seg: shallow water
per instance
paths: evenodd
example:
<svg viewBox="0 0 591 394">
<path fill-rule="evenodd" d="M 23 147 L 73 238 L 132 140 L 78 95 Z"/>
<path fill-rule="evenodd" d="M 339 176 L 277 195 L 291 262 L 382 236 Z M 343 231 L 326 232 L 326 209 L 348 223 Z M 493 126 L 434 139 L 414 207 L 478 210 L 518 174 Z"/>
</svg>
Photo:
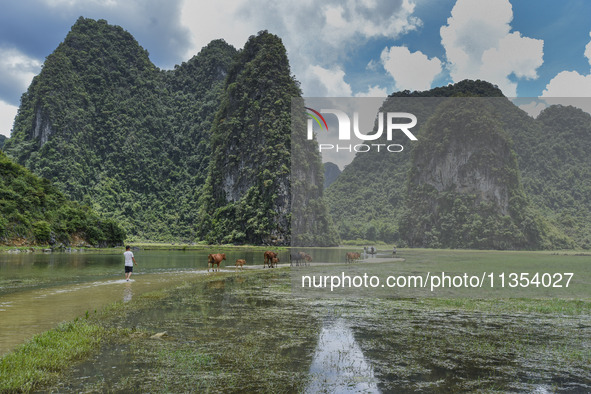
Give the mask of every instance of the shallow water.
<svg viewBox="0 0 591 394">
<path fill-rule="evenodd" d="M 591 318 L 586 307 L 580 315 L 521 313 L 517 307 L 508 312 L 494 312 L 493 302 L 481 312 L 462 307 L 442 307 L 424 300 L 332 299 L 299 298 L 290 291 L 290 278 L 287 270 L 264 270 L 269 275 L 208 275 L 206 267 L 207 250 L 194 252 L 136 252 L 139 268 L 130 282 L 123 281 L 121 254 L 53 255 L 19 256 L 20 263 L 3 263 L 0 268 L 4 283 L 19 277 L 25 284 L 0 297 L 0 344 L 8 348 L 61 322 L 94 310 L 114 301 L 131 302 L 141 293 L 174 286 L 207 274 L 207 281 L 180 288 L 167 297 L 151 301 L 142 309 L 132 302 L 132 309 L 115 324 L 150 334 L 167 331 L 168 336 L 160 341 L 146 336 L 104 349 L 91 360 L 74 367 L 73 376 L 60 383 L 58 391 L 78 392 L 95 391 L 238 391 L 260 391 L 275 392 L 277 387 L 290 387 L 295 392 L 431 392 L 491 390 L 525 392 L 590 392 L 591 374 L 588 367 L 591 356 Z M 262 251 L 232 250 L 222 270 L 234 273 L 233 260 L 247 256 L 247 264 L 262 263 Z M 327 251 L 309 250 L 316 260 L 341 262 L 344 249 Z M 216 368 L 206 372 L 194 366 L 209 363 Z M 280 265 L 288 265 L 285 251 Z"/>
<path fill-rule="evenodd" d="M 375 378 L 373 368 L 367 360 L 355 339 L 353 331 L 347 324 L 343 318 L 330 322 L 325 322 L 318 337 L 318 342 L 310 368 L 311 381 L 305 391 L 311 393 L 323 392 L 354 393 L 380 393 L 377 384 L 378 380 Z"/>
<path fill-rule="evenodd" d="M 263 263 L 263 251 L 255 251 L 251 249 L 234 249 L 227 251 L 217 249 L 194 251 L 134 251 L 135 257 L 138 264 L 134 269 L 131 282 L 124 282 L 123 277 L 123 258 L 121 253 L 82 252 L 45 254 L 41 253 L 0 254 L 0 356 L 34 335 L 52 328 L 62 321 L 71 320 L 88 312 L 93 314 L 95 310 L 101 310 L 104 306 L 117 301 L 130 301 L 135 295 L 168 287 L 181 283 L 192 276 L 207 273 L 207 257 L 208 253 L 226 252 L 227 260 L 222 262 L 221 270 L 235 270 L 234 262 L 238 258 L 245 258 L 248 266 Z M 281 252 L 279 260 L 288 261 L 288 252 Z"/>
<path fill-rule="evenodd" d="M 189 276 L 206 273 L 206 270 L 196 271 L 174 272 L 151 274 L 137 274 L 133 276 L 131 281 L 127 282 L 123 279 L 106 279 L 56 286 L 18 292 L 0 297 L 0 354 L 4 354 L 34 335 L 53 328 L 60 322 L 70 320 L 83 315 L 86 311 L 93 313 L 108 304 L 119 301 L 128 302 L 136 295 L 181 283 Z"/>
<path fill-rule="evenodd" d="M 136 295 L 173 286 L 195 275 L 207 273 L 207 255 L 211 253 L 226 253 L 226 260 L 221 263 L 221 270 L 235 270 L 235 259 L 246 259 L 246 268 L 263 265 L 263 250 L 220 247 L 193 251 L 134 251 L 137 263 L 130 283 L 123 281 L 123 261 L 122 252 L 96 252 L 0 254 L 0 356 L 34 335 L 52 328 L 62 321 L 71 320 L 88 312 L 92 313 L 111 303 L 119 301 L 128 302 Z M 300 249 L 314 256 L 314 261 L 341 262 L 346 251 L 340 249 Z M 289 251 L 279 251 L 280 267 L 289 265 Z"/>
<path fill-rule="evenodd" d="M 452 310 L 430 306 L 418 300 L 342 299 L 314 299 L 294 297 L 288 290 L 289 272 L 267 270 L 268 275 L 211 277 L 208 281 L 176 289 L 171 296 L 151 301 L 147 309 L 135 308 L 117 321 L 117 325 L 149 333 L 133 341 L 108 348 L 88 362 L 76 367 L 74 373 L 56 389 L 61 392 L 162 392 L 303 392 L 307 393 L 386 392 L 408 393 L 417 392 L 591 392 L 590 356 L 591 320 L 590 315 L 568 316 Z M 165 331 L 168 335 L 160 339 L 149 339 L 152 334 Z"/>
</svg>

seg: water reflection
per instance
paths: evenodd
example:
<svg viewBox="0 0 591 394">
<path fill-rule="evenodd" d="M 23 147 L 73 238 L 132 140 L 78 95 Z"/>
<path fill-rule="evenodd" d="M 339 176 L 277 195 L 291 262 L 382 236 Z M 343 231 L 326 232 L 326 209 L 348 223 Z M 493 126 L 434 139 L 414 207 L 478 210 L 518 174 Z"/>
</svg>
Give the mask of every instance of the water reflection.
<svg viewBox="0 0 591 394">
<path fill-rule="evenodd" d="M 379 393 L 380 391 L 377 386 L 377 380 L 372 367 L 366 360 L 360 347 L 356 341 L 352 330 L 345 323 L 341 318 L 333 322 L 325 324 L 320 333 L 316 350 L 310 368 L 311 382 L 306 391 L 311 393 L 324 392 L 349 393 Z"/>
<path fill-rule="evenodd" d="M 129 281 L 125 283 L 125 285 L 123 295 L 123 302 L 126 303 L 132 300 L 133 295 L 132 286 L 130 281 Z"/>
<path fill-rule="evenodd" d="M 75 317 L 84 315 L 86 311 L 99 310 L 107 304 L 119 301 L 129 302 L 133 296 L 183 283 L 186 279 L 186 275 L 204 275 L 206 271 L 173 271 L 167 273 L 163 272 L 155 274 L 138 274 L 135 280 L 128 282 L 123 279 L 110 279 L 27 290 L 5 295 L 0 298 L 0 356 L 36 334 L 51 329 L 61 321 L 74 319 Z"/>
</svg>

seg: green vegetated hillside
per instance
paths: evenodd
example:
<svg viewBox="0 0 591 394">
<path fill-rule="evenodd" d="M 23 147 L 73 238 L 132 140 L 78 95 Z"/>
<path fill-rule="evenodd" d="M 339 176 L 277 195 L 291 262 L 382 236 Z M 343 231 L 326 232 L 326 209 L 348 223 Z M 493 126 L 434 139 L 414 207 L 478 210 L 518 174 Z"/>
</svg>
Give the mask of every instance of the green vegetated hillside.
<svg viewBox="0 0 591 394">
<path fill-rule="evenodd" d="M 101 213 L 107 213 L 123 223 L 128 233 L 147 239 L 164 239 L 178 237 L 193 239 L 195 231 L 197 193 L 204 181 L 209 151 L 208 132 L 219 102 L 220 87 L 236 52 L 234 48 L 222 41 L 214 41 L 191 60 L 168 72 L 157 69 L 148 58 L 148 54 L 129 33 L 104 21 L 80 18 L 65 39 L 46 60 L 40 73 L 23 96 L 10 141 L 5 148 L 7 153 L 37 174 L 51 180 L 71 198 L 89 205 Z"/>
<path fill-rule="evenodd" d="M 405 148 L 401 153 L 376 152 L 359 153 L 351 163 L 345 167 L 337 179 L 325 192 L 331 215 L 342 239 L 348 240 L 361 239 L 391 243 L 400 243 L 403 239 L 399 226 L 406 207 L 408 173 L 410 169 L 411 153 L 416 142 L 410 140 L 401 133 L 394 133 L 392 141 L 387 141 L 385 135 L 373 143 L 400 144 Z M 485 95 L 491 97 L 502 97 L 502 92 L 489 83 L 478 81 L 463 81 L 456 84 L 423 92 L 413 92 L 405 91 L 392 94 L 382 105 L 379 112 L 409 112 L 416 115 L 418 122 L 412 131 L 419 137 L 424 122 L 448 96 Z"/>
<path fill-rule="evenodd" d="M 114 220 L 101 218 L 90 208 L 68 200 L 59 190 L 48 181 L 34 175 L 28 170 L 10 160 L 4 153 L 0 151 L 0 243 L 7 244 L 29 245 L 34 244 L 85 244 L 105 246 L 113 246 L 121 244 L 125 237 L 125 233 L 119 224 Z"/>
<path fill-rule="evenodd" d="M 338 177 L 341 173 L 341 171 L 339 167 L 334 163 L 330 162 L 323 163 L 324 167 L 324 187 L 325 189 L 329 187 Z"/>
<path fill-rule="evenodd" d="M 553 106 L 545 110 L 537 119 L 533 119 L 503 96 L 493 85 L 480 81 L 463 81 L 457 84 L 424 92 L 400 92 L 388 97 L 380 110 L 384 112 L 401 110 L 416 114 L 420 121 L 413 130 L 419 138 L 415 143 L 402 138 L 391 142 L 404 144 L 404 151 L 398 154 L 358 154 L 326 192 L 331 213 L 342 238 L 376 240 L 428 247 L 520 249 L 590 247 L 589 215 L 591 211 L 588 189 L 591 162 L 584 152 L 591 142 L 590 115 L 572 107 Z M 475 96 L 492 98 L 468 99 Z"/>
<path fill-rule="evenodd" d="M 571 107 L 551 106 L 534 120 L 506 99 L 498 88 L 484 81 L 467 81 L 423 92 L 401 92 L 391 95 L 383 104 L 381 112 L 411 112 L 420 119 L 413 131 L 420 140 L 410 141 L 401 133 L 375 143 L 401 143 L 405 151 L 394 154 L 359 154 L 323 193 L 324 171 L 312 141 L 290 137 L 292 123 L 306 123 L 290 112 L 291 99 L 302 96 L 297 82 L 291 74 L 282 40 L 266 31 L 251 37 L 241 51 L 220 40 L 213 41 L 188 61 L 166 72 L 155 67 L 144 50 L 128 32 L 103 20 L 79 19 L 62 43 L 50 55 L 22 98 L 13 133 L 3 148 L 10 158 L 50 181 L 69 198 L 121 224 L 133 239 L 201 241 L 225 243 L 288 244 L 294 227 L 298 245 L 335 245 L 339 240 L 362 239 L 432 247 L 527 248 L 591 247 L 590 158 L 590 115 Z M 483 108 L 440 108 L 448 97 L 493 97 Z M 456 130 L 452 114 L 475 119 Z M 292 172 L 291 165 L 294 153 L 302 165 Z M 14 215 L 12 202 L 7 198 L 7 215 Z M 33 215 L 28 223 L 43 220 Z M 24 227 L 14 234 L 26 233 Z"/>
<path fill-rule="evenodd" d="M 286 52 L 280 38 L 266 31 L 250 38 L 229 70 L 220 107 L 212 126 L 210 143 L 212 147 L 208 175 L 201 199 L 199 235 L 209 243 L 289 244 L 291 240 L 293 218 L 292 187 L 298 188 L 298 177 L 291 174 L 291 152 L 304 155 L 302 159 L 310 166 L 302 173 L 309 190 L 318 190 L 317 193 L 307 193 L 308 198 L 320 207 L 308 215 L 314 222 L 313 227 L 305 227 L 312 237 L 304 242 L 295 242 L 308 245 L 338 245 L 336 233 L 329 230 L 328 213 L 322 199 L 322 166 L 319 155 L 315 149 L 304 149 L 301 141 L 292 139 L 292 115 L 291 109 L 292 99 L 301 96 L 300 86 L 291 74 Z"/>
<path fill-rule="evenodd" d="M 534 206 L 538 207 L 544 216 L 575 241 L 576 245 L 587 249 L 591 249 L 591 154 L 591 115 L 571 106 L 550 106 L 537 117 L 534 132 L 516 146 L 516 150 L 520 155 L 519 165 L 521 169 L 524 186 Z"/>
<path fill-rule="evenodd" d="M 292 246 L 334 246 L 341 242 L 329 212 L 324 196 L 324 171 L 318 151 L 318 143 L 316 139 L 307 140 L 307 117 L 303 99 L 292 100 L 292 136 L 291 143 L 292 147 L 291 156 L 291 188 L 292 192 L 291 211 Z"/>
<path fill-rule="evenodd" d="M 214 40 L 190 60 L 168 71 L 159 70 L 150 60 L 147 53 L 128 32 L 103 20 L 80 18 L 64 40 L 46 60 L 41 71 L 22 98 L 12 135 L 5 148 L 8 155 L 37 174 L 50 180 L 68 196 L 120 221 L 134 239 L 224 242 L 289 243 L 289 203 L 290 99 L 301 94 L 298 85 L 291 75 L 284 48 L 279 38 L 264 31 L 251 38 L 240 52 L 222 40 Z"/>
<path fill-rule="evenodd" d="M 298 85 L 291 75 L 286 53 L 281 41 L 277 36 L 264 32 L 258 36 L 250 38 L 229 71 L 220 107 L 213 124 L 211 135 L 212 151 L 208 176 L 202 200 L 200 232 L 208 242 L 268 243 L 272 240 L 284 244 L 290 233 L 288 216 L 290 195 L 289 175 L 290 167 L 290 99 L 301 95 Z"/>
</svg>

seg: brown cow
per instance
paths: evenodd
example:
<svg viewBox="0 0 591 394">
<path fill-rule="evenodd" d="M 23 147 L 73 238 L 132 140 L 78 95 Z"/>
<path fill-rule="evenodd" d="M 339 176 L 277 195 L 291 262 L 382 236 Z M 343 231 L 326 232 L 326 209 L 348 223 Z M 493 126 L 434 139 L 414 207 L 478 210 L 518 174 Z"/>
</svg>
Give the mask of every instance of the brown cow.
<svg viewBox="0 0 591 394">
<path fill-rule="evenodd" d="M 279 261 L 278 256 L 276 252 L 269 251 L 265 251 L 267 252 L 264 252 L 264 263 L 263 268 L 265 268 L 267 264 L 270 268 L 274 268 L 277 264 Z"/>
<path fill-rule="evenodd" d="M 247 262 L 243 259 L 237 259 L 236 262 L 236 269 L 237 269 L 239 265 L 241 268 L 242 271 L 243 269 L 243 267 L 246 263 Z"/>
<path fill-rule="evenodd" d="M 353 252 L 347 252 L 346 255 L 346 262 L 349 263 L 353 261 Z"/>
<path fill-rule="evenodd" d="M 309 264 L 312 260 L 312 256 L 306 253 L 304 253 L 304 255 L 305 265 L 309 265 Z"/>
<path fill-rule="evenodd" d="M 217 264 L 217 271 L 219 271 L 220 264 L 222 260 L 226 260 L 226 255 L 223 253 L 221 253 L 216 254 L 209 254 L 208 257 L 208 271 L 209 273 L 209 268 L 211 263 L 212 272 L 214 269 L 214 264 Z"/>
<path fill-rule="evenodd" d="M 346 261 L 347 263 L 351 263 L 359 259 L 360 257 L 360 253 L 354 252 L 347 252 L 346 255 Z"/>
</svg>

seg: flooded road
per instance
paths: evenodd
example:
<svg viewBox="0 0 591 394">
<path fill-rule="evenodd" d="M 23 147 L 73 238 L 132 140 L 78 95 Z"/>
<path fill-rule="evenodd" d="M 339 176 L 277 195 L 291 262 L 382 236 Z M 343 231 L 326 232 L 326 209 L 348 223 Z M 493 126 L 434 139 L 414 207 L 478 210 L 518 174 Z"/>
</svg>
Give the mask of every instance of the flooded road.
<svg viewBox="0 0 591 394">
<path fill-rule="evenodd" d="M 194 276 L 207 273 L 207 254 L 219 251 L 217 249 L 198 251 L 134 251 L 137 263 L 130 283 L 123 280 L 123 262 L 122 251 L 104 252 L 42 253 L 0 254 L 0 355 L 4 354 L 34 335 L 53 328 L 60 322 L 70 320 L 101 309 L 108 304 L 119 301 L 127 302 L 137 295 L 174 286 Z M 222 263 L 222 269 L 233 270 L 236 258 L 246 258 L 248 267 L 254 263 L 263 264 L 262 252 L 250 249 L 234 249 L 226 252 L 227 260 Z M 279 255 L 288 262 L 288 252 Z"/>
</svg>

